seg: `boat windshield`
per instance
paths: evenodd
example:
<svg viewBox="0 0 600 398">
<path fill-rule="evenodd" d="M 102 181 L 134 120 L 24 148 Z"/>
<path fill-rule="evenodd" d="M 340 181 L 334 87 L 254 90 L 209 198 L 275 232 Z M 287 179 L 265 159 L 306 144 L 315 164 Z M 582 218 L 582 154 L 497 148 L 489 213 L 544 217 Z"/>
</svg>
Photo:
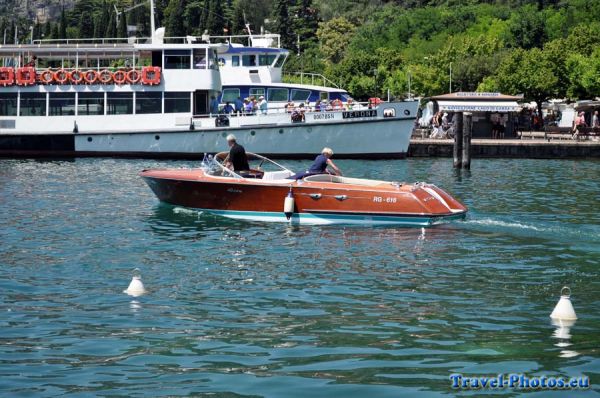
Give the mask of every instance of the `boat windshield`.
<svg viewBox="0 0 600 398">
<path fill-rule="evenodd" d="M 294 174 L 291 170 L 280 164 L 260 155 L 248 152 L 247 155 L 251 173 L 253 178 L 262 178 L 269 175 L 273 177 L 282 178 L 286 178 Z M 207 175 L 237 178 L 247 178 L 249 173 L 238 173 L 227 168 L 228 152 L 222 152 L 215 155 L 205 155 L 201 166 Z"/>
</svg>

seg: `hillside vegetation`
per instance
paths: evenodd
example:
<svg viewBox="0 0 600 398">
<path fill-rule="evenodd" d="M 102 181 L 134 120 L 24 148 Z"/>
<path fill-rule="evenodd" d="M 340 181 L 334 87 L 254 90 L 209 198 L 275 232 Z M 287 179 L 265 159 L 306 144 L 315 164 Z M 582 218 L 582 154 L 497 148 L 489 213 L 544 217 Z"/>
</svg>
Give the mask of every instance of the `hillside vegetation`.
<svg viewBox="0 0 600 398">
<path fill-rule="evenodd" d="M 410 86 L 412 95 L 427 96 L 449 92 L 451 75 L 453 91 L 500 91 L 510 94 L 524 94 L 526 99 L 540 102 L 549 98 L 579 99 L 597 97 L 600 91 L 600 8 L 596 2 L 584 0 L 546 1 L 432 1 L 410 0 L 401 1 L 289 0 L 155 0 L 158 25 L 166 26 L 168 36 L 200 34 L 206 29 L 212 34 L 241 34 L 247 21 L 255 32 L 262 28 L 282 34 L 282 44 L 293 52 L 286 67 L 288 71 L 319 72 L 360 98 L 376 95 L 382 96 L 407 97 Z M 95 36 L 123 37 L 127 35 L 127 25 L 137 25 L 137 36 L 149 35 L 149 13 L 147 5 L 123 14 L 117 26 L 113 3 L 121 10 L 139 2 L 100 0 L 81 0 L 67 3 L 67 9 L 44 24 L 29 20 L 26 14 L 17 23 L 22 25 L 20 41 L 29 39 L 29 23 L 34 25 L 34 38 L 90 37 Z M 8 41 L 12 40 L 11 31 L 16 19 L 5 16 L 0 22 L 0 28 L 8 30 Z"/>
</svg>

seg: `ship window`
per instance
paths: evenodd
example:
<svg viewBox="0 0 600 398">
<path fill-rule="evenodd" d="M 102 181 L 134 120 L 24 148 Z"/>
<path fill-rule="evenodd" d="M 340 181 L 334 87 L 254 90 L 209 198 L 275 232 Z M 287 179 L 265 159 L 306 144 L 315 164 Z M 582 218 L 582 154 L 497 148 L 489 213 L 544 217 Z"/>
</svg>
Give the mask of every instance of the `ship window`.
<svg viewBox="0 0 600 398">
<path fill-rule="evenodd" d="M 112 115 L 129 114 L 133 113 L 133 92 L 108 92 L 107 95 L 107 114 Z"/>
<path fill-rule="evenodd" d="M 136 114 L 158 114 L 162 113 L 162 92 L 136 92 Z"/>
<path fill-rule="evenodd" d="M 265 89 L 263 88 L 251 88 L 249 91 L 249 96 L 253 96 L 256 98 L 258 98 L 265 95 Z"/>
<path fill-rule="evenodd" d="M 50 93 L 49 100 L 49 112 L 50 116 L 75 115 L 75 93 Z"/>
<path fill-rule="evenodd" d="M 222 103 L 229 102 L 234 102 L 240 95 L 240 90 L 238 89 L 234 89 L 230 88 L 228 89 L 223 89 L 223 91 L 221 101 Z"/>
<path fill-rule="evenodd" d="M 0 116 L 17 116 L 17 93 L 2 93 L 0 96 Z"/>
<path fill-rule="evenodd" d="M 190 50 L 165 50 L 165 69 L 190 69 Z"/>
<path fill-rule="evenodd" d="M 78 104 L 77 109 L 78 115 L 104 115 L 104 93 L 98 92 L 100 93 L 79 93 L 78 100 Z"/>
<path fill-rule="evenodd" d="M 46 93 L 21 93 L 20 116 L 46 116 Z"/>
<path fill-rule="evenodd" d="M 320 100 L 324 101 L 322 100 L 328 101 L 329 97 L 328 99 L 328 93 L 326 92 L 320 92 Z"/>
<path fill-rule="evenodd" d="M 276 55 L 272 54 L 262 54 L 260 55 L 259 56 L 259 65 L 262 66 L 270 66 L 274 61 L 276 57 Z"/>
<path fill-rule="evenodd" d="M 193 67 L 196 69 L 206 69 L 207 65 L 206 58 L 206 50 L 204 49 L 194 49 L 194 56 Z"/>
<path fill-rule="evenodd" d="M 239 56 L 235 55 L 233 56 L 232 57 L 232 65 L 233 67 L 237 67 L 240 66 L 240 61 Z"/>
<path fill-rule="evenodd" d="M 272 89 L 268 89 L 268 101 L 279 102 L 284 102 L 288 101 L 288 90 L 284 88 L 270 88 Z"/>
<path fill-rule="evenodd" d="M 165 92 L 164 97 L 165 95 L 164 105 L 165 109 L 165 113 L 187 113 L 191 112 L 191 107 L 190 92 Z"/>
<path fill-rule="evenodd" d="M 286 55 L 282 54 L 277 58 L 276 64 L 275 62 L 274 67 L 279 68 L 281 68 L 283 65 L 287 57 Z"/>
<path fill-rule="evenodd" d="M 290 100 L 295 102 L 297 101 L 301 101 L 303 102 L 308 100 L 311 93 L 311 91 L 309 90 L 302 90 L 292 89 L 291 92 L 291 98 Z"/>
<path fill-rule="evenodd" d="M 242 57 L 243 65 L 246 66 L 256 66 L 256 55 L 252 54 L 247 54 L 249 55 L 243 55 Z"/>
<path fill-rule="evenodd" d="M 209 52 L 209 69 L 218 69 L 219 63 L 217 52 L 213 50 Z"/>
</svg>

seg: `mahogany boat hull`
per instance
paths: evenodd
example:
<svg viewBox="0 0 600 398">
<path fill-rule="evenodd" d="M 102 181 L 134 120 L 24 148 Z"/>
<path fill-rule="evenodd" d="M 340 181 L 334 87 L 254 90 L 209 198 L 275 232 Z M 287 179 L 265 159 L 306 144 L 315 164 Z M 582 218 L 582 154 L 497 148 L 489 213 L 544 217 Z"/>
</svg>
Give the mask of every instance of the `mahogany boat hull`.
<svg viewBox="0 0 600 398">
<path fill-rule="evenodd" d="M 426 184 L 402 184 L 389 183 L 373 186 L 327 182 L 316 182 L 287 180 L 267 181 L 256 179 L 216 177 L 205 175 L 202 170 L 145 170 L 140 174 L 161 202 L 196 209 L 231 218 L 260 221 L 270 221 L 315 224 L 394 224 L 418 226 L 427 226 L 464 217 L 467 211 L 465 207 L 450 195 L 435 186 Z M 294 200 L 294 211 L 289 220 L 284 211 L 284 201 L 290 192 Z"/>
</svg>

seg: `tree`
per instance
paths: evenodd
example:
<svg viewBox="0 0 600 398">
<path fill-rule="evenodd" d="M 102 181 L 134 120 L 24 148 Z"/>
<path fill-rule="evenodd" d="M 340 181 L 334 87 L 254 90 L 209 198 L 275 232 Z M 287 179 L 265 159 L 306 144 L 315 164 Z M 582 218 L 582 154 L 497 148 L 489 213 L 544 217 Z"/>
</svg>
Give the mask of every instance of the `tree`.
<svg viewBox="0 0 600 398">
<path fill-rule="evenodd" d="M 207 28 L 210 34 L 217 35 L 222 35 L 225 24 L 225 20 L 223 14 L 224 13 L 221 0 L 206 0 L 207 3 L 209 3 L 208 10 L 209 10 L 207 20 Z"/>
<path fill-rule="evenodd" d="M 186 0 L 170 0 L 169 4 L 165 10 L 166 23 L 165 24 L 166 32 L 166 36 L 173 37 L 182 37 L 186 35 L 186 30 L 184 25 L 182 22 L 184 19 L 184 14 L 187 2 Z"/>
<path fill-rule="evenodd" d="M 60 22 L 59 39 L 66 39 L 67 37 L 67 21 L 65 13 L 64 4 L 61 10 Z"/>
<path fill-rule="evenodd" d="M 528 5 L 521 8 L 518 12 L 513 14 L 509 25 L 509 29 L 513 39 L 513 44 L 517 47 L 526 49 L 537 48 L 541 48 L 546 40 L 547 36 L 545 29 L 545 19 L 543 14 L 533 6 Z"/>
<path fill-rule="evenodd" d="M 184 14 L 184 22 L 188 33 L 196 35 L 201 34 L 204 27 L 201 25 L 200 21 L 203 10 L 203 5 L 201 1 L 197 0 L 191 1 L 187 4 Z"/>
<path fill-rule="evenodd" d="M 231 30 L 231 34 L 237 35 L 244 34 L 245 30 L 245 22 L 243 4 L 244 4 L 242 0 L 237 0 L 232 4 Z"/>
<path fill-rule="evenodd" d="M 500 65 L 494 79 L 497 84 L 497 88 L 501 91 L 508 94 L 523 94 L 526 101 L 535 101 L 540 115 L 542 114 L 542 103 L 547 100 L 556 96 L 560 89 L 559 81 L 557 77 L 554 73 L 554 68 L 552 62 L 546 53 L 539 49 L 535 48 L 530 50 L 518 49 L 511 52 L 503 61 Z"/>
<path fill-rule="evenodd" d="M 87 13 L 82 13 L 80 17 L 79 28 L 79 38 L 92 38 L 95 30 L 94 23 L 93 19 L 91 15 Z"/>
<path fill-rule="evenodd" d="M 318 10 L 313 5 L 311 0 L 300 0 L 298 5 L 294 6 L 294 13 L 295 17 L 293 20 L 293 29 L 295 35 L 300 42 L 301 50 L 315 43 L 316 39 L 315 33 L 318 28 Z"/>
<path fill-rule="evenodd" d="M 117 36 L 116 14 L 115 12 L 111 12 L 106 30 L 105 37 L 110 38 L 116 38 Z"/>
<path fill-rule="evenodd" d="M 353 34 L 355 30 L 355 26 L 342 16 L 320 24 L 316 32 L 317 37 L 319 40 L 321 50 L 327 61 L 331 63 L 336 63 L 340 62 L 344 55 L 352 38 Z"/>
<path fill-rule="evenodd" d="M 98 17 L 94 26 L 94 32 L 93 37 L 97 38 L 104 37 L 110 20 L 109 9 L 108 5 L 107 5 L 105 0 L 103 0 L 102 5 L 102 9 L 100 14 Z"/>
<path fill-rule="evenodd" d="M 295 48 L 295 38 L 292 31 L 291 26 L 291 22 L 289 18 L 289 6 L 290 0 L 277 0 L 274 16 L 276 20 L 274 25 L 276 33 L 281 34 L 281 41 L 282 47 L 290 50 Z"/>
<path fill-rule="evenodd" d="M 127 24 L 127 15 L 126 13 L 122 13 L 119 18 L 119 22 L 117 28 L 117 37 L 120 38 L 126 38 L 128 37 Z"/>
</svg>

